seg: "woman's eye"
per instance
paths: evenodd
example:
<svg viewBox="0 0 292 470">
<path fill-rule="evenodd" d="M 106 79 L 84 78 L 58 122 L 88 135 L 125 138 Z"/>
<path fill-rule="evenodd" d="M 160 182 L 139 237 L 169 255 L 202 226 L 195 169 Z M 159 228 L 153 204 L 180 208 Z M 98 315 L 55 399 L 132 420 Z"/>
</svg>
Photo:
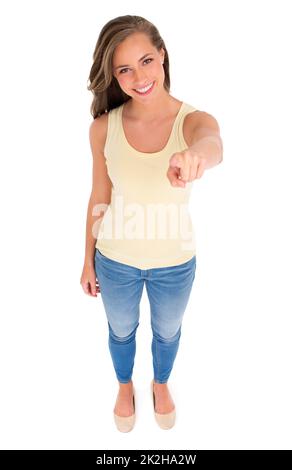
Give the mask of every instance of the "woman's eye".
<svg viewBox="0 0 292 470">
<path fill-rule="evenodd" d="M 142 62 L 145 62 L 149 60 L 150 62 L 154 59 L 151 58 L 147 58 L 149 59 L 146 59 Z M 123 68 L 125 69 L 121 69 L 120 74 L 124 71 L 126 70 L 130 70 L 127 68 Z"/>
</svg>

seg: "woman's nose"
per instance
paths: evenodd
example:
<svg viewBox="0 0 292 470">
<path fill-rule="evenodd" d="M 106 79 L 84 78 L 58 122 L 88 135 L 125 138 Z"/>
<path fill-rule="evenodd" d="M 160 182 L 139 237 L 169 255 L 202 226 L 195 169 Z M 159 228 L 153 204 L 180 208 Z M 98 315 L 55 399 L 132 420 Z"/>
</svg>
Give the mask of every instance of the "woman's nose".
<svg viewBox="0 0 292 470">
<path fill-rule="evenodd" d="M 147 84 L 147 78 L 146 74 L 142 71 L 136 71 L 134 75 L 134 83 L 135 83 L 137 87 L 142 86 L 146 84 Z"/>
</svg>

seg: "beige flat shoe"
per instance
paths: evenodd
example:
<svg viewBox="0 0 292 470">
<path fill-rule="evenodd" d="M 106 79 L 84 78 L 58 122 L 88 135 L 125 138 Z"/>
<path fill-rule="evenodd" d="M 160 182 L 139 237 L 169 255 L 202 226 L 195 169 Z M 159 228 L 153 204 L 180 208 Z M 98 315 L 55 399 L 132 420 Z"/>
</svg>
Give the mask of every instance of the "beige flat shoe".
<svg viewBox="0 0 292 470">
<path fill-rule="evenodd" d="M 119 416 L 114 413 L 114 419 L 117 429 L 121 432 L 128 432 L 132 430 L 134 426 L 136 418 L 135 405 L 135 390 L 133 386 L 133 400 L 134 412 L 131 416 L 125 417 Z"/>
<path fill-rule="evenodd" d="M 176 417 L 176 409 L 174 408 L 171 412 L 163 414 L 155 412 L 155 404 L 154 383 L 154 378 L 151 382 L 151 397 L 152 397 L 154 413 L 156 421 L 161 429 L 169 429 L 173 427 L 175 423 Z"/>
</svg>

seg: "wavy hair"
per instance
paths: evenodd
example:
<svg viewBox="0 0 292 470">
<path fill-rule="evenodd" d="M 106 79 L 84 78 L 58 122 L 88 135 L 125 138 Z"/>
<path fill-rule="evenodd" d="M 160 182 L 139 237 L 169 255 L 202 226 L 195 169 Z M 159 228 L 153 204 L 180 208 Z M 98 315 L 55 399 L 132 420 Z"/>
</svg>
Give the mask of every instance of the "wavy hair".
<svg viewBox="0 0 292 470">
<path fill-rule="evenodd" d="M 113 55 L 116 47 L 125 39 L 130 35 L 137 32 L 141 32 L 147 35 L 153 46 L 159 51 L 163 48 L 165 52 L 163 65 L 165 74 L 164 87 L 169 93 L 170 87 L 169 64 L 169 59 L 167 50 L 158 30 L 153 23 L 140 16 L 132 15 L 125 15 L 116 17 L 105 24 L 101 30 L 93 54 L 93 62 L 88 79 L 89 83 L 87 89 L 93 93 L 93 100 L 91 104 L 90 111 L 94 119 L 99 116 L 119 106 L 130 99 L 129 95 L 124 93 L 112 71 L 113 63 Z"/>
</svg>

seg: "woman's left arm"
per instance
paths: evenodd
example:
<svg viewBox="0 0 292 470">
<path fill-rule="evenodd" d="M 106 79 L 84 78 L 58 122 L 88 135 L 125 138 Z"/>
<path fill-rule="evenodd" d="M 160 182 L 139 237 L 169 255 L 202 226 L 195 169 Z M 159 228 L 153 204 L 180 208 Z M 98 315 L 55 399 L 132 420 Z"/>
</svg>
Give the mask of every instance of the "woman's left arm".
<svg viewBox="0 0 292 470">
<path fill-rule="evenodd" d="M 205 112 L 200 111 L 196 117 L 196 123 L 193 129 L 191 143 L 189 147 L 183 151 L 173 154 L 169 162 L 169 167 L 167 175 L 172 185 L 175 186 L 185 187 L 185 183 L 200 178 L 203 174 L 204 170 L 211 168 L 223 161 L 223 143 L 220 134 L 220 129 L 217 120 L 211 115 Z"/>
</svg>

